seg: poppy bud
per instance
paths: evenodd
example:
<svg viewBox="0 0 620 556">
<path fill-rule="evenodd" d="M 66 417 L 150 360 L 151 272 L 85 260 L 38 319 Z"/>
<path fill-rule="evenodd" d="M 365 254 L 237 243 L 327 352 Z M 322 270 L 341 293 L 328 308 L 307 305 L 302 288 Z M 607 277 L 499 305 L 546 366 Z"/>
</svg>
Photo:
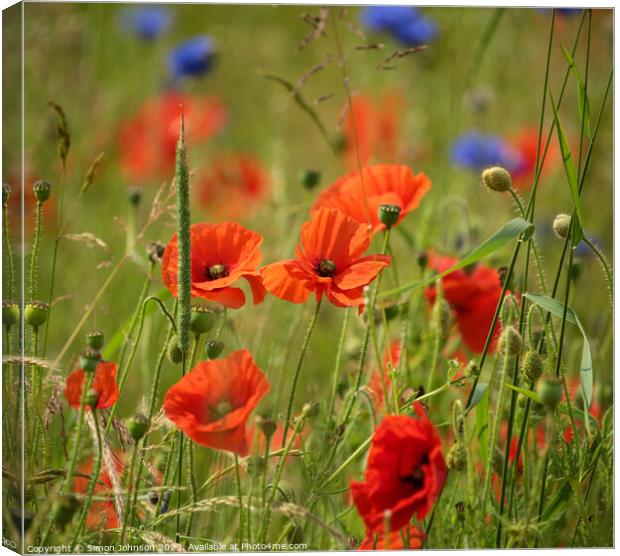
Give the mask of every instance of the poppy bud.
<svg viewBox="0 0 620 556">
<path fill-rule="evenodd" d="M 399 316 L 400 311 L 400 307 L 398 304 L 395 304 L 384 307 L 384 311 L 386 319 L 389 322 Z"/>
<path fill-rule="evenodd" d="M 319 171 L 312 169 L 307 169 L 301 172 L 300 179 L 303 185 L 306 189 L 311 190 L 319 184 L 321 178 L 321 174 Z"/>
<path fill-rule="evenodd" d="M 142 438 L 143 438 L 148 429 L 150 425 L 148 418 L 144 414 L 140 413 L 134 416 L 127 421 L 127 430 L 136 443 Z"/>
<path fill-rule="evenodd" d="M 560 402 L 562 395 L 562 385 L 560 379 L 554 378 L 549 378 L 540 382 L 537 391 L 540 400 L 547 408 L 552 409 Z"/>
<path fill-rule="evenodd" d="M 225 345 L 222 341 L 215 339 L 210 339 L 205 342 L 205 352 L 207 359 L 217 359 L 220 355 L 224 349 Z"/>
<path fill-rule="evenodd" d="M 439 336 L 440 345 L 444 345 L 448 337 L 452 319 L 449 305 L 443 297 L 438 297 L 433 308 L 433 313 L 432 317 L 434 330 Z"/>
<path fill-rule="evenodd" d="M 537 381 L 543 373 L 543 368 L 544 366 L 542 358 L 536 350 L 530 350 L 525 355 L 522 362 L 521 370 L 526 379 L 533 383 Z"/>
<path fill-rule="evenodd" d="M 179 346 L 178 341 L 178 337 L 175 335 L 173 335 L 170 340 L 168 347 L 168 357 L 171 362 L 177 364 L 181 362 L 183 358 L 183 352 Z"/>
<path fill-rule="evenodd" d="M 571 216 L 567 214 L 558 214 L 555 218 L 553 222 L 553 230 L 558 239 L 565 239 L 568 235 L 571 223 Z"/>
<path fill-rule="evenodd" d="M 496 192 L 504 192 L 509 191 L 512 187 L 512 180 L 511 175 L 507 170 L 500 166 L 495 166 L 485 169 L 482 173 L 482 180 L 484 185 L 490 190 Z"/>
<path fill-rule="evenodd" d="M 448 469 L 456 471 L 461 471 L 465 468 L 467 461 L 467 451 L 465 447 L 461 442 L 457 441 L 452 446 L 448 452 L 446 456 L 446 464 Z"/>
<path fill-rule="evenodd" d="M 307 402 L 302 408 L 302 416 L 308 418 L 312 418 L 318 415 L 320 410 L 320 404 L 317 402 Z"/>
<path fill-rule="evenodd" d="M 389 229 L 397 223 L 400 216 L 401 211 L 401 207 L 397 205 L 393 204 L 381 204 L 378 209 L 378 216 L 380 221 Z"/>
<path fill-rule="evenodd" d="M 258 426 L 267 438 L 271 438 L 275 432 L 277 427 L 275 421 L 261 417 L 257 417 L 256 421 Z"/>
<path fill-rule="evenodd" d="M 15 325 L 19 322 L 20 314 L 19 306 L 15 303 L 11 301 L 3 301 L 2 306 L 2 321 L 6 328 L 10 328 L 11 326 Z"/>
<path fill-rule="evenodd" d="M 165 247 L 161 242 L 156 241 L 150 242 L 147 246 L 147 255 L 150 261 L 154 264 L 162 259 Z"/>
<path fill-rule="evenodd" d="M 2 185 L 2 198 L 3 206 L 6 206 L 8 202 L 9 196 L 10 198 L 11 189 L 10 185 L 8 183 L 4 182 Z"/>
<path fill-rule="evenodd" d="M 465 519 L 465 506 L 464 502 L 460 501 L 455 504 L 455 511 L 458 519 L 460 523 L 464 523 Z"/>
<path fill-rule="evenodd" d="M 142 188 L 134 186 L 127 189 L 127 193 L 129 202 L 136 207 L 140 204 L 142 196 Z"/>
<path fill-rule="evenodd" d="M 46 202 L 49 198 L 51 194 L 51 184 L 44 180 L 39 180 L 34 183 L 33 187 L 34 195 L 38 202 L 42 203 Z"/>
<path fill-rule="evenodd" d="M 94 372 L 98 365 L 101 360 L 101 355 L 98 351 L 94 349 L 89 347 L 84 350 L 80 356 L 79 363 L 81 368 L 86 372 Z"/>
<path fill-rule="evenodd" d="M 427 267 L 428 261 L 428 253 L 425 251 L 421 251 L 417 254 L 416 259 L 419 267 L 423 270 Z"/>
<path fill-rule="evenodd" d="M 463 372 L 464 377 L 467 378 L 474 378 L 478 376 L 480 372 L 480 369 L 476 361 L 472 360 L 470 360 Z"/>
<path fill-rule="evenodd" d="M 198 305 L 191 308 L 190 329 L 194 335 L 199 335 L 204 334 L 212 329 L 215 323 L 215 317 L 213 312 L 203 305 Z"/>
<path fill-rule="evenodd" d="M 55 523 L 63 530 L 73 517 L 80 506 L 80 502 L 74 494 L 68 494 L 58 498 L 53 505 L 52 510 L 52 516 Z"/>
<path fill-rule="evenodd" d="M 265 458 L 258 456 L 251 456 L 247 461 L 247 468 L 248 474 L 252 477 L 257 477 L 261 476 L 266 466 Z"/>
<path fill-rule="evenodd" d="M 36 329 L 46 322 L 49 310 L 48 304 L 38 301 L 30 301 L 25 305 L 24 314 L 25 323 Z"/>
<path fill-rule="evenodd" d="M 86 334 L 86 342 L 88 346 L 93 349 L 98 351 L 103 347 L 104 341 L 104 335 L 102 331 L 98 329 L 95 329 Z"/>
<path fill-rule="evenodd" d="M 99 393 L 95 390 L 91 388 L 87 394 L 85 400 L 85 404 L 92 409 L 92 408 L 96 408 L 97 404 L 99 400 Z"/>
<path fill-rule="evenodd" d="M 518 355 L 521 351 L 522 343 L 521 337 L 517 330 L 511 325 L 504 328 L 500 336 L 498 344 L 499 352 L 505 355 L 512 356 Z"/>
</svg>

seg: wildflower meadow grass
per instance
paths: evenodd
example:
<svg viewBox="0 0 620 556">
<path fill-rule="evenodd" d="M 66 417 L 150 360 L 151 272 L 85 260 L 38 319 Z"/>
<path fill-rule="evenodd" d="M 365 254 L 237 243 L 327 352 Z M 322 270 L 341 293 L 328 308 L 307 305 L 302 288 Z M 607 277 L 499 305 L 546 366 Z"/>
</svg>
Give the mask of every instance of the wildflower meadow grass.
<svg viewBox="0 0 620 556">
<path fill-rule="evenodd" d="M 613 207 L 613 14 L 605 9 L 448 8 L 86 3 L 23 3 L 3 12 L 3 544 L 18 553 L 165 552 L 605 547 L 613 546 Z"/>
</svg>

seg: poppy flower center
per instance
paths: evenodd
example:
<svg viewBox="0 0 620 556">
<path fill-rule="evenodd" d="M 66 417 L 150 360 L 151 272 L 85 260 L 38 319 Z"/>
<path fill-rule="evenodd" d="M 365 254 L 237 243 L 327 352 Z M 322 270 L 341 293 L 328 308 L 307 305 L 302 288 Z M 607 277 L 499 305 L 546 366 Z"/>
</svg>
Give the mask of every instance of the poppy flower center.
<svg viewBox="0 0 620 556">
<path fill-rule="evenodd" d="M 211 410 L 213 415 L 215 419 L 220 419 L 229 413 L 232 409 L 232 405 L 227 401 L 225 400 L 220 402 Z"/>
<path fill-rule="evenodd" d="M 228 271 L 227 267 L 222 264 L 215 264 L 206 268 L 206 273 L 208 280 L 216 280 L 228 276 Z"/>
<path fill-rule="evenodd" d="M 333 275 L 336 270 L 336 266 L 334 262 L 330 259 L 321 259 L 316 266 L 316 271 L 319 276 L 325 277 L 329 277 Z"/>
<path fill-rule="evenodd" d="M 402 482 L 406 484 L 411 487 L 412 492 L 420 490 L 424 485 L 424 471 L 422 465 L 428 464 L 428 458 L 426 454 L 425 454 L 420 462 L 418 466 L 413 469 L 410 474 L 400 478 Z"/>
</svg>

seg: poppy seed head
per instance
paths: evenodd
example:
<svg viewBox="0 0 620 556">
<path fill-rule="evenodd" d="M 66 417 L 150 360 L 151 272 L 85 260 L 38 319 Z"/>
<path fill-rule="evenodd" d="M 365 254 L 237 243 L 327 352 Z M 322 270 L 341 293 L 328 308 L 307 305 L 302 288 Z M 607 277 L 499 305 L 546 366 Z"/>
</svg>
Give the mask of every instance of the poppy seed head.
<svg viewBox="0 0 620 556">
<path fill-rule="evenodd" d="M 320 276 L 325 277 L 329 277 L 333 275 L 336 270 L 336 266 L 334 262 L 330 259 L 322 259 L 317 266 L 317 272 Z"/>
<path fill-rule="evenodd" d="M 228 269 L 222 264 L 215 264 L 207 268 L 207 273 L 209 280 L 214 280 L 222 278 L 228 276 Z"/>
</svg>

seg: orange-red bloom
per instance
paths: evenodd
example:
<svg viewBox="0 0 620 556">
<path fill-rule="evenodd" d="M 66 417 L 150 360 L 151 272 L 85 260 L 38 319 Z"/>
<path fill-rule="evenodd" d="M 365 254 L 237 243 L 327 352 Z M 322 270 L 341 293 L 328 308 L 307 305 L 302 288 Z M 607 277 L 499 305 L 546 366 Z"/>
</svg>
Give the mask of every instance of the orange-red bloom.
<svg viewBox="0 0 620 556">
<path fill-rule="evenodd" d="M 400 530 L 389 532 L 387 542 L 384 534 L 368 533 L 360 545 L 356 550 L 390 550 L 417 549 L 422 549 L 425 534 L 412 525 L 408 525 Z M 403 537 L 406 539 L 408 533 L 408 547 L 406 547 Z"/>
<path fill-rule="evenodd" d="M 259 248 L 263 240 L 261 235 L 233 222 L 225 222 L 218 224 L 199 223 L 191 225 L 191 291 L 193 296 L 211 300 L 233 309 L 243 306 L 245 302 L 245 295 L 241 289 L 232 285 L 241 278 L 248 280 L 253 295 L 254 304 L 260 303 L 264 298 L 265 293 L 260 274 L 256 269 L 262 257 Z M 178 285 L 178 241 L 175 233 L 166 247 L 162 259 L 162 280 L 173 295 L 177 297 Z"/>
<path fill-rule="evenodd" d="M 442 284 L 446 301 L 453 309 L 462 339 L 469 349 L 475 353 L 482 353 L 491 326 L 494 314 L 502 292 L 502 287 L 498 271 L 481 264 L 476 264 L 474 268 L 457 270 L 442 278 Z M 443 272 L 458 262 L 455 258 L 440 256 L 431 252 L 429 256 L 428 266 L 439 273 Z M 495 345 L 501 329 L 498 321 L 495 328 L 490 348 L 495 350 Z M 435 287 L 429 287 L 425 293 L 430 302 L 434 303 L 436 296 Z"/>
<path fill-rule="evenodd" d="M 223 128 L 228 119 L 227 109 L 217 97 L 207 96 L 190 96 L 178 92 L 170 91 L 158 98 L 147 101 L 134 116 L 121 127 L 118 140 L 121 166 L 127 178 L 138 184 L 143 184 L 153 179 L 169 177 L 174 168 L 176 145 L 179 133 L 179 121 L 181 110 L 184 114 L 186 139 L 192 145 L 207 140 Z"/>
<path fill-rule="evenodd" d="M 250 353 L 246 349 L 233 352 L 227 358 L 200 362 L 166 393 L 163 404 L 166 415 L 181 430 L 197 443 L 208 447 L 230 451 L 245 457 L 248 452 L 246 421 L 250 413 L 269 390 L 269 385 L 265 376 L 255 363 Z"/>
<path fill-rule="evenodd" d="M 200 204 L 218 219 L 238 219 L 246 217 L 265 199 L 270 187 L 270 178 L 259 160 L 251 154 L 240 153 L 221 156 L 215 160 L 197 180 L 196 187 Z"/>
<path fill-rule="evenodd" d="M 415 514 L 420 521 L 426 516 L 444 486 L 447 474 L 447 470 L 443 455 L 439 436 L 419 404 L 414 404 L 419 418 L 402 415 L 386 417 L 376 429 L 372 442 L 364 482 L 354 482 L 350 484 L 353 499 L 359 513 L 363 519 L 369 533 L 383 532 L 386 509 L 391 512 L 390 529 L 397 530 L 405 526 Z"/>
<path fill-rule="evenodd" d="M 98 402 L 94 409 L 103 409 L 111 407 L 117 401 L 119 394 L 119 389 L 116 381 L 117 369 L 117 364 L 112 362 L 100 362 L 96 369 L 92 385 L 92 389 L 98 394 Z M 65 395 L 68 402 L 74 409 L 80 409 L 83 385 L 85 380 L 85 371 L 81 368 L 75 370 L 67 376 L 65 391 Z M 90 406 L 87 405 L 85 409 L 90 410 Z"/>
<path fill-rule="evenodd" d="M 320 194 L 313 206 L 314 210 L 323 207 L 334 208 L 361 223 L 368 224 L 369 219 L 373 234 L 385 228 L 378 216 L 378 209 L 381 204 L 394 204 L 401 208 L 399 223 L 410 212 L 419 206 L 421 200 L 431 187 L 431 180 L 422 172 L 415 175 L 409 167 L 403 165 L 389 164 L 379 164 L 363 168 L 362 172 L 354 171 L 338 179 Z"/>
<path fill-rule="evenodd" d="M 364 300 L 363 289 L 374 280 L 382 269 L 390 265 L 390 257 L 382 255 L 362 256 L 370 244 L 370 238 L 365 226 L 334 209 L 322 208 L 311 213 L 311 219 L 302 226 L 301 235 L 301 245 L 297 245 L 296 258 L 267 265 L 261 271 L 264 287 L 275 296 L 294 303 L 303 303 L 311 293 L 315 293 L 317 301 L 325 294 L 332 304 L 341 307 L 362 305 Z"/>
<path fill-rule="evenodd" d="M 511 143 L 518 154 L 518 160 L 516 166 L 511 172 L 514 186 L 518 189 L 524 189 L 532 186 L 535 174 L 538 140 L 538 129 L 526 127 L 513 136 Z M 543 174 L 554 166 L 560 159 L 560 150 L 554 135 L 548 147 L 543 168 Z M 545 148 L 545 142 L 547 135 L 543 133 L 540 148 L 538 152 L 541 163 Z"/>
<path fill-rule="evenodd" d="M 357 136 L 357 147 L 361 161 L 363 165 L 370 163 L 372 159 L 378 159 L 384 162 L 392 162 L 398 159 L 401 114 L 404 103 L 403 95 L 398 90 L 389 90 L 383 92 L 381 96 L 373 102 L 371 98 L 365 95 L 358 95 L 353 98 L 352 111 L 347 112 L 343 127 L 345 142 L 344 154 L 349 167 L 353 168 L 357 166 L 357 157 L 355 140 Z"/>
</svg>

